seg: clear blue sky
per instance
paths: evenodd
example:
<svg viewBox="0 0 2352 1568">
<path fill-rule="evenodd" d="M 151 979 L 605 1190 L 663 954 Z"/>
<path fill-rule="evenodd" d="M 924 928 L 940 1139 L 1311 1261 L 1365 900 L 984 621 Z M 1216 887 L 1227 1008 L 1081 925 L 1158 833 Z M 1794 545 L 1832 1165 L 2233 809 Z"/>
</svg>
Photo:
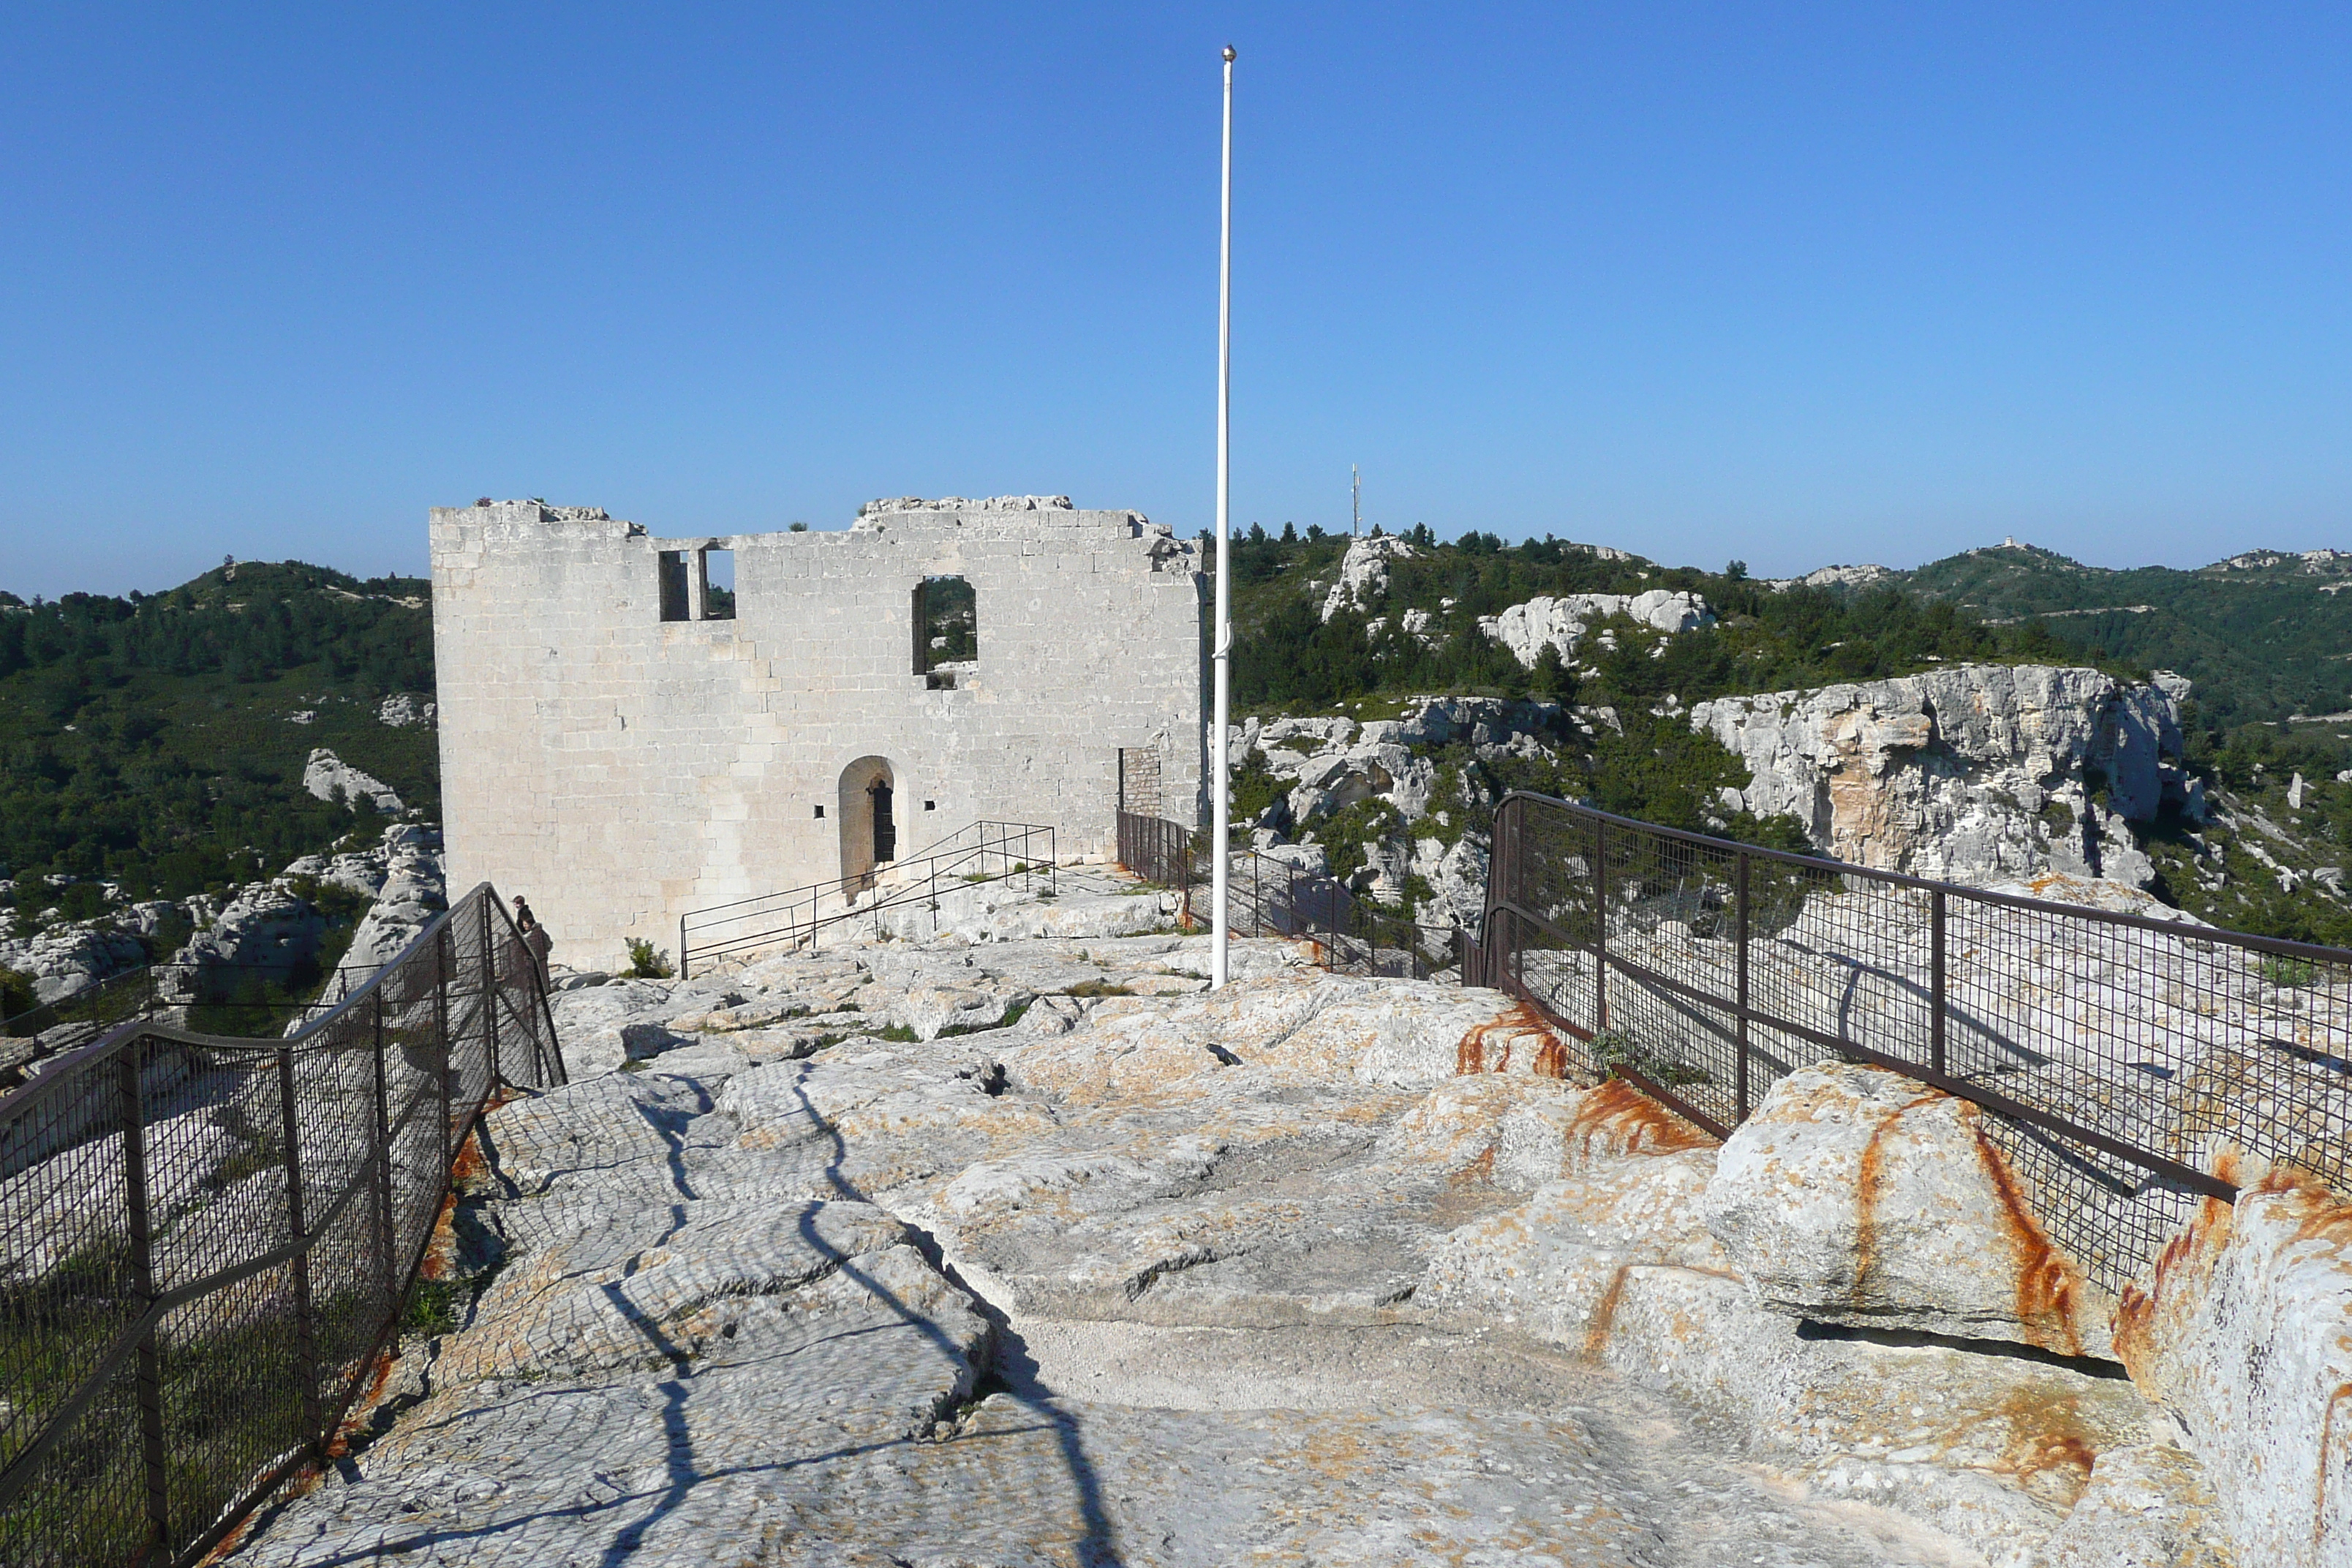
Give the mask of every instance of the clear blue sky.
<svg viewBox="0 0 2352 1568">
<path fill-rule="evenodd" d="M 2352 546 L 2352 14 L 2340 6 L 1542 5 L 1469 8 L 473 5 L 10 6 L 0 17 L 0 584 L 22 593 L 166 586 L 221 559 L 298 556 L 365 573 L 423 568 L 425 508 L 488 494 L 601 505 L 663 532 L 840 525 L 876 495 L 1055 491 L 1196 529 L 1212 519 L 1217 47 L 1239 46 L 1235 516 L 1344 526 L 1349 464 L 1362 465 L 1369 520 L 1612 542 L 1668 560 L 1785 573 L 1835 560 L 1907 564 L 2013 533 L 2100 563 L 2198 563 L 2248 546 Z"/>
</svg>

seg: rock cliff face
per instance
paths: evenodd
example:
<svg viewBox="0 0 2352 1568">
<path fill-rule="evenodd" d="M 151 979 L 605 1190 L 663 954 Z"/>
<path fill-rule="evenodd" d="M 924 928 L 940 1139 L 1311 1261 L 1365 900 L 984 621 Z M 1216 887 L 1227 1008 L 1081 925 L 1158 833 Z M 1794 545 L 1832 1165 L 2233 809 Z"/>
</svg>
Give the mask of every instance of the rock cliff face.
<svg viewBox="0 0 2352 1568">
<path fill-rule="evenodd" d="M 1829 854 L 1862 864 L 1944 879 L 1983 881 L 2058 871 L 2147 886 L 2154 873 L 2125 824 L 2151 820 L 2168 797 L 2201 817 L 2202 790 L 2182 774 L 2176 693 L 2154 685 L 2129 685 L 2090 668 L 1972 665 L 1895 679 L 1718 700 L 1696 705 L 1690 719 L 1745 761 L 1752 782 L 1727 803 L 1761 816 L 1793 814 Z"/>
</svg>

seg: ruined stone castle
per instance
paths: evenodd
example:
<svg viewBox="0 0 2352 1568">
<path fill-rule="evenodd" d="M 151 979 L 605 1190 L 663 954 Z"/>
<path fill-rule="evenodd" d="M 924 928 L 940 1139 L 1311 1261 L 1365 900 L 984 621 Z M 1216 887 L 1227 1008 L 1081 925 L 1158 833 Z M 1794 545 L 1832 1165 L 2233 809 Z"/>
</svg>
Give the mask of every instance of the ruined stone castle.
<svg viewBox="0 0 2352 1568">
<path fill-rule="evenodd" d="M 633 937 L 671 945 L 681 913 L 835 879 L 858 879 L 980 818 L 1053 826 L 1064 858 L 1111 847 L 1118 806 L 1197 821 L 1203 742 L 1200 564 L 1193 547 L 1134 511 L 1075 510 L 1066 498 L 873 501 L 847 531 L 662 537 L 600 510 L 523 500 L 433 510 L 430 532 L 445 820 L 453 887 L 487 879 L 528 897 L 571 962 L 607 962 Z"/>
</svg>

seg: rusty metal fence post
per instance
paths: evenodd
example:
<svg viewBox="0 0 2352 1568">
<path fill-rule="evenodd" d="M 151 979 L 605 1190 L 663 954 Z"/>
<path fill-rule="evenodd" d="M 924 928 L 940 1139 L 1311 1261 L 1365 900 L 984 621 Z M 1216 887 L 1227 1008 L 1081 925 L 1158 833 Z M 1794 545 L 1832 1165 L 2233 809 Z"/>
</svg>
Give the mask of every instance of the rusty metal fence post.
<svg viewBox="0 0 2352 1568">
<path fill-rule="evenodd" d="M 452 964 L 452 945 L 446 924 L 436 937 L 435 985 L 436 1048 L 436 1058 L 442 1093 L 443 1159 L 445 1166 L 454 1163 L 454 1116 L 457 1100 L 449 1007 L 449 982 Z"/>
<path fill-rule="evenodd" d="M 480 992 L 485 1020 L 488 1068 L 487 1082 L 497 1082 L 500 1070 L 499 1034 L 497 1013 L 498 1007 L 496 946 L 492 930 L 496 917 L 504 912 L 493 906 L 480 912 Z"/>
<path fill-rule="evenodd" d="M 1735 1101 L 1737 1121 L 1745 1121 L 1751 1107 L 1750 1051 L 1750 858 L 1744 849 L 1736 857 L 1736 924 L 1737 972 Z"/>
<path fill-rule="evenodd" d="M 1607 824 L 1595 819 L 1593 868 L 1595 930 L 1595 1029 L 1604 1032 L 1609 1028 L 1608 994 L 1609 947 L 1608 943 L 1609 890 L 1607 858 Z"/>
<path fill-rule="evenodd" d="M 121 1051 L 119 1073 L 130 1265 L 133 1300 L 142 1316 L 152 1310 L 157 1294 L 152 1265 L 152 1237 L 139 1046 L 135 1043 Z M 138 1342 L 136 1373 L 142 1459 L 152 1550 L 167 1554 L 172 1544 L 163 1415 L 161 1355 L 155 1324 L 151 1323 Z"/>
<path fill-rule="evenodd" d="M 392 1173 L 388 1074 L 383 1033 L 382 989 L 371 993 L 374 1121 L 377 1152 L 375 1166 L 377 1211 L 381 1242 L 380 1258 L 383 1288 L 388 1295 L 396 1289 L 396 1244 Z"/>
<path fill-rule="evenodd" d="M 277 1053 L 277 1073 L 281 1100 L 281 1135 L 284 1140 L 289 1238 L 298 1247 L 292 1259 L 296 1342 L 302 1426 L 305 1444 L 323 1452 L 322 1409 L 319 1397 L 310 1254 L 300 1156 L 299 1121 L 292 1047 L 281 1046 Z"/>
<path fill-rule="evenodd" d="M 1944 890 L 1939 886 L 1930 890 L 1931 940 L 1930 1023 L 1932 1070 L 1940 1077 L 1947 1073 L 1947 907 Z"/>
</svg>

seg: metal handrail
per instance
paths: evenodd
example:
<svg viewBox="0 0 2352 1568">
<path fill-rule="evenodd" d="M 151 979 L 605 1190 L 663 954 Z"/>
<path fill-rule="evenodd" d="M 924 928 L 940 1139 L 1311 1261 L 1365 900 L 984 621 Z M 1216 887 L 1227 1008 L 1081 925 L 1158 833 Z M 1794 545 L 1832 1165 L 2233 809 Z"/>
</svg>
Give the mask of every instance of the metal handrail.
<svg viewBox="0 0 2352 1568">
<path fill-rule="evenodd" d="M 1058 888 L 1056 831 L 1052 826 L 981 819 L 934 842 L 929 853 L 882 862 L 864 872 L 690 911 L 679 916 L 679 974 L 690 979 L 694 961 L 759 949 L 814 942 L 823 931 L 854 921 L 878 919 L 880 912 L 926 898 L 935 911 L 940 875 L 957 875 L 957 868 L 995 857 L 1004 863 L 1001 871 L 962 879 L 969 885 L 1045 873 L 1050 888 Z M 704 933 L 733 923 L 780 918 L 781 922 L 696 945 L 697 921 Z M 860 904 L 856 894 L 874 889 L 884 877 L 904 884 L 898 890 Z M 944 852 L 936 848 L 971 833 L 977 842 Z M 843 899 L 845 908 L 822 913 L 825 900 Z M 1041 835 L 1045 844 L 1042 856 L 1033 852 Z"/>
<path fill-rule="evenodd" d="M 1434 944 L 1454 956 L 1461 947 L 1456 926 L 1426 926 L 1355 898 L 1337 878 L 1303 872 L 1290 863 L 1247 849 L 1233 849 L 1228 859 L 1228 930 L 1233 935 L 1304 939 L 1317 944 L 1318 964 L 1328 971 L 1378 975 L 1393 966 L 1404 978 L 1427 978 L 1440 971 L 1426 949 Z M 1180 918 L 1188 927 L 1201 921 L 1192 895 L 1209 876 L 1198 832 L 1175 822 L 1121 811 L 1118 817 L 1119 863 L 1141 879 L 1178 891 Z M 1404 936 L 1403 943 L 1382 946 L 1382 937 Z"/>
</svg>

